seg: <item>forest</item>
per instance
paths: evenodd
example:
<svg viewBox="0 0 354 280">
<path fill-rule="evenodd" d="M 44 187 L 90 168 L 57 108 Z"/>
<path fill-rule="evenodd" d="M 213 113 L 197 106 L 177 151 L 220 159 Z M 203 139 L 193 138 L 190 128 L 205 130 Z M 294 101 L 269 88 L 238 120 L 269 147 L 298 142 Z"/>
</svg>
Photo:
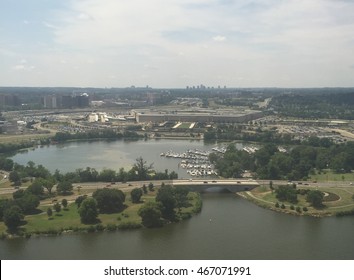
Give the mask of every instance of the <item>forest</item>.
<svg viewBox="0 0 354 280">
<path fill-rule="evenodd" d="M 329 119 L 341 119 L 354 120 L 354 112 L 353 108 L 354 104 L 354 89 L 352 92 L 340 93 L 329 93 L 301 94 L 285 94 L 273 97 L 270 106 L 278 113 L 283 116 L 316 119 L 326 118 Z"/>
<path fill-rule="evenodd" d="M 287 152 L 280 152 L 276 144 L 272 143 L 266 143 L 258 150 L 254 154 L 250 154 L 242 150 L 237 150 L 233 144 L 229 145 L 226 152 L 223 156 L 215 153 L 210 155 L 210 160 L 215 164 L 220 176 L 227 178 L 237 178 L 241 177 L 244 171 L 248 170 L 252 172 L 256 178 L 274 180 L 278 179 L 293 180 L 306 180 L 309 176 L 311 172 L 320 172 L 325 169 L 330 169 L 337 173 L 343 173 L 350 172 L 354 167 L 354 142 L 350 142 L 342 144 L 331 144 L 327 142 L 316 141 L 317 137 L 313 137 L 308 141 L 304 142 L 300 145 L 290 147 Z"/>
</svg>

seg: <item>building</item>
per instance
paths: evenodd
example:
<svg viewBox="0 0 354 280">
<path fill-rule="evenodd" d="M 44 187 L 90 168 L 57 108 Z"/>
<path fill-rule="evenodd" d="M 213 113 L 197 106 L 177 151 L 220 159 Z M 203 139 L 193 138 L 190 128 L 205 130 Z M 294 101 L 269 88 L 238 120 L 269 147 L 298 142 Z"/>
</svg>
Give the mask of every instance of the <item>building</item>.
<svg viewBox="0 0 354 280">
<path fill-rule="evenodd" d="M 89 114 L 87 118 L 88 118 L 88 121 L 92 123 L 95 122 L 103 122 L 101 123 L 109 122 L 109 119 L 106 113 L 93 113 Z"/>
<path fill-rule="evenodd" d="M 263 117 L 263 112 L 250 110 L 240 112 L 228 111 L 223 111 L 197 112 L 199 111 L 191 112 L 185 111 L 163 112 L 147 112 L 142 110 L 140 111 L 132 111 L 138 123 L 150 122 L 154 122 L 154 123 L 170 121 L 178 122 L 188 122 L 211 123 L 231 123 L 246 122 Z"/>
<path fill-rule="evenodd" d="M 89 97 L 87 93 L 83 93 L 83 94 L 75 96 L 65 95 L 48 95 L 43 97 L 42 99 L 42 103 L 45 109 L 46 108 L 52 109 L 57 108 L 82 108 L 89 107 Z"/>
<path fill-rule="evenodd" d="M 60 99 L 58 103 L 58 97 L 56 96 L 44 96 L 42 99 L 42 103 L 45 109 L 46 108 L 58 108 L 58 104 L 60 101 Z"/>
<path fill-rule="evenodd" d="M 8 95 L 0 95 L 0 106 L 17 106 L 21 105 L 21 101 L 19 97 L 16 95 L 12 95 L 6 94 Z"/>
</svg>

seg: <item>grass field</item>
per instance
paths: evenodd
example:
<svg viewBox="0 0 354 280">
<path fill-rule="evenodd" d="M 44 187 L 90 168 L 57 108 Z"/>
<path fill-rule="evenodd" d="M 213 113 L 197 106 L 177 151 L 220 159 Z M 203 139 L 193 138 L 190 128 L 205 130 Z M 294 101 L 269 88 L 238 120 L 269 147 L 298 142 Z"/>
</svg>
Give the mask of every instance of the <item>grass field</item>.
<svg viewBox="0 0 354 280">
<path fill-rule="evenodd" d="M 315 180 L 319 182 L 332 181 L 346 181 L 353 182 L 354 184 L 354 173 L 342 173 L 344 174 L 335 173 L 329 170 L 325 170 L 320 173 L 321 174 L 317 173 L 315 174 L 310 176 L 310 180 L 313 181 Z"/>
<path fill-rule="evenodd" d="M 0 135 L 0 144 L 3 143 L 16 143 L 25 141 L 29 141 L 41 139 L 46 139 L 46 138 L 54 136 L 55 133 L 49 133 L 45 134 L 41 133 L 43 134 L 33 134 L 15 135 L 3 135 L 5 134 Z"/>
</svg>

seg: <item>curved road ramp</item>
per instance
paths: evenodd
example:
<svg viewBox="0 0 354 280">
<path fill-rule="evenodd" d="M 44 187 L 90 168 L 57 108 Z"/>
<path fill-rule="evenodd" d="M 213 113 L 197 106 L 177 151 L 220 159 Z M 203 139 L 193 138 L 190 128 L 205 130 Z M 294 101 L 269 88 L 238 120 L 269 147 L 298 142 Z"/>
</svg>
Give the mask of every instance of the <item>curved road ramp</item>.
<svg viewBox="0 0 354 280">
<path fill-rule="evenodd" d="M 227 190 L 233 192 L 248 191 L 260 185 L 257 182 L 253 180 L 236 179 L 218 180 L 216 179 L 212 180 L 200 179 L 202 180 L 196 179 L 181 179 L 179 180 L 173 180 L 172 183 L 174 187 L 188 187 L 192 191 L 202 192 L 213 191 L 220 191 Z"/>
</svg>

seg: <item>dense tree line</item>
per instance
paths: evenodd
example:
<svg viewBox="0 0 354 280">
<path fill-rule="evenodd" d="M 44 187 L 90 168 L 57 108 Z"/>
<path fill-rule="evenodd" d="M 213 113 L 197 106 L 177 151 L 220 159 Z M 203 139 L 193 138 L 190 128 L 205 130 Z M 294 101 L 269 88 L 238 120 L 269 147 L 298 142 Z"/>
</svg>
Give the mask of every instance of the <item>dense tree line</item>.
<svg viewBox="0 0 354 280">
<path fill-rule="evenodd" d="M 25 141 L 27 142 L 13 143 L 0 143 L 0 154 L 3 154 L 13 152 L 22 149 L 24 149 L 32 147 L 37 144 L 30 141 Z M 45 143 L 45 140 L 41 140 L 44 141 Z"/>
<path fill-rule="evenodd" d="M 251 170 L 259 179 L 278 179 L 297 180 L 306 179 L 311 171 L 315 169 L 318 171 L 329 168 L 338 173 L 349 172 L 354 169 L 354 142 L 348 142 L 344 144 L 337 145 L 325 141 L 315 140 L 313 139 L 301 145 L 290 148 L 288 152 L 280 152 L 275 144 L 270 143 L 266 144 L 252 155 L 244 151 L 237 150 L 233 144 L 229 146 L 223 157 L 215 153 L 210 155 L 210 159 L 215 165 L 220 175 L 224 177 L 231 177 L 235 178 L 240 177 L 245 170 Z M 310 143 L 317 143 L 314 147 Z"/>
<path fill-rule="evenodd" d="M 53 136 L 52 140 L 58 142 L 62 142 L 70 140 L 80 140 L 101 139 L 113 139 L 134 138 L 140 138 L 144 137 L 140 135 L 135 132 L 136 131 L 127 130 L 123 132 L 117 131 L 110 129 L 105 129 L 101 130 L 93 130 L 85 132 L 78 132 L 74 134 L 73 134 L 66 132 L 58 132 Z"/>
<path fill-rule="evenodd" d="M 284 116 L 319 119 L 317 118 L 346 119 L 354 119 L 354 110 L 352 109 L 354 105 L 354 101 L 353 97 L 354 91 L 350 92 L 342 93 L 334 93 L 330 94 L 326 93 L 306 94 L 291 94 L 275 96 L 272 98 L 271 105 L 277 112 Z"/>
<path fill-rule="evenodd" d="M 14 183 L 29 180 L 35 178 L 41 179 L 41 183 L 51 194 L 51 190 L 56 183 L 59 188 L 59 192 L 71 192 L 70 187 L 67 183 L 94 182 L 100 181 L 107 182 L 113 182 L 120 181 L 124 182 L 128 181 L 151 180 L 162 180 L 175 179 L 178 177 L 177 173 L 173 171 L 169 173 L 167 169 L 163 172 L 158 172 L 154 170 L 152 164 L 148 165 L 143 158 L 139 157 L 136 161 L 131 169 L 127 171 L 122 168 L 117 172 L 117 171 L 110 169 L 104 169 L 100 171 L 90 167 L 86 167 L 85 169 L 78 169 L 72 172 L 62 173 L 57 169 L 53 174 L 42 165 L 35 165 L 33 161 L 29 161 L 26 166 L 22 165 L 16 164 L 10 159 L 0 158 L 0 169 L 10 171 L 9 179 Z"/>
</svg>

